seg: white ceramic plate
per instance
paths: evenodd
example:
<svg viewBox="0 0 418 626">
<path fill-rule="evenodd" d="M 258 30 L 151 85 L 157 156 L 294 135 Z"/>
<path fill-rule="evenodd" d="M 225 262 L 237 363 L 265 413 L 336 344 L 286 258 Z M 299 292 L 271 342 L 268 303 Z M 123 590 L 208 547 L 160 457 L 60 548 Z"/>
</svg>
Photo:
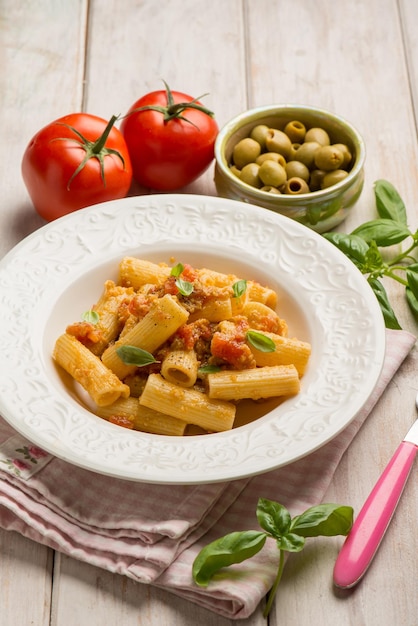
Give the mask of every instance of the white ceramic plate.
<svg viewBox="0 0 418 626">
<path fill-rule="evenodd" d="M 344 255 L 321 236 L 291 220 L 261 208 L 222 198 L 187 195 L 158 195 L 129 198 L 90 207 L 50 223 L 22 241 L 0 262 L 0 413 L 23 436 L 65 461 L 106 475 L 146 482 L 187 484 L 230 480 L 265 472 L 290 463 L 314 451 L 335 437 L 360 411 L 376 385 L 384 359 L 385 329 L 378 304 L 365 279 Z M 83 403 L 83 398 L 53 364 L 51 353 L 56 337 L 97 300 L 105 280 L 117 276 L 117 263 L 125 254 L 160 262 L 174 260 L 252 278 L 278 290 L 280 298 L 279 314 L 288 321 L 290 334 L 312 343 L 312 357 L 302 381 L 301 392 L 252 422 L 224 433 L 186 437 L 168 437 L 125 430 L 93 415 Z"/>
</svg>

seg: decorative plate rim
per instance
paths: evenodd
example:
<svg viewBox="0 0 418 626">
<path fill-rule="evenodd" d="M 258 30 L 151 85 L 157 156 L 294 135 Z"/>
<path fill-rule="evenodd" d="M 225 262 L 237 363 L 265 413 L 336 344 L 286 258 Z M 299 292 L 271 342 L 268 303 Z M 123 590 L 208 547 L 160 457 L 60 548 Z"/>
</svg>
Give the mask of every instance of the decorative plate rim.
<svg viewBox="0 0 418 626">
<path fill-rule="evenodd" d="M 59 458 L 86 469 L 118 478 L 152 483 L 193 484 L 233 480 L 269 471 L 296 461 L 328 443 L 352 421 L 368 400 L 379 378 L 385 353 L 385 327 L 378 303 L 366 280 L 345 256 L 321 236 L 301 224 L 268 210 L 245 203 L 216 197 L 179 194 L 163 194 L 131 197 L 86 208 L 47 224 L 15 246 L 0 262 L 0 302 L 4 320 L 0 328 L 0 413 L 11 426 L 31 441 Z M 146 255 L 179 250 L 183 247 L 231 260 L 236 258 L 265 275 L 275 276 L 284 289 L 294 292 L 312 336 L 313 364 L 302 379 L 301 393 L 258 420 L 228 432 L 189 437 L 167 437 L 129 431 L 100 420 L 62 390 L 51 375 L 46 327 L 50 322 L 50 307 L 88 272 L 132 252 Z"/>
</svg>

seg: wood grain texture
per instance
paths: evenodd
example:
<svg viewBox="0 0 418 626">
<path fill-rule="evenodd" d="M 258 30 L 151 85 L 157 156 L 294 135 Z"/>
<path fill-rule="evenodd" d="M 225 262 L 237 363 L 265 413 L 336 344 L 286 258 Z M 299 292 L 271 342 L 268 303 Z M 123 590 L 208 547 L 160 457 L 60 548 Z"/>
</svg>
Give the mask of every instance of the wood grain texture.
<svg viewBox="0 0 418 626">
<path fill-rule="evenodd" d="M 0 224 L 0 256 L 44 223 L 33 210 L 20 176 L 20 163 L 24 148 L 33 134 L 48 122 L 71 111 L 84 110 L 105 118 L 123 113 L 144 93 L 162 88 L 162 78 L 175 89 L 197 96 L 208 93 L 203 102 L 214 110 L 220 125 L 249 107 L 279 102 L 308 103 L 333 111 L 351 121 L 364 136 L 367 152 L 365 188 L 356 209 L 339 229 L 346 232 L 375 215 L 373 188 L 374 180 L 385 177 L 398 188 L 406 202 L 411 229 L 418 228 L 418 149 L 416 120 L 418 116 L 418 41 L 415 0 L 357 0 L 342 2 L 294 0 L 160 0 L 89 1 L 39 0 L 26 1 L 0 0 L 0 135 L 3 143 Z M 12 532 L 0 531 L 0 626 L 63 626 L 117 624 L 124 626 L 231 626 L 233 622 L 153 587 L 143 585 L 53 552 Z M 363 582 L 351 592 L 337 593 L 332 586 L 332 570 L 342 538 L 310 541 L 304 552 L 289 558 L 274 608 L 268 620 L 268 626 L 319 624 L 326 626 L 416 626 L 418 603 L 416 592 L 418 536 L 416 529 L 418 482 L 414 470 L 385 539 Z M 324 501 L 352 504 L 357 512 L 415 416 L 414 399 L 418 389 L 418 354 L 414 348 L 341 461 Z M 403 287 L 391 281 L 385 284 L 403 327 L 417 334 L 417 327 L 406 305 Z M 200 179 L 182 191 L 215 195 L 212 166 Z M 239 622 L 246 626 L 267 624 L 259 609 L 250 619 Z"/>
</svg>

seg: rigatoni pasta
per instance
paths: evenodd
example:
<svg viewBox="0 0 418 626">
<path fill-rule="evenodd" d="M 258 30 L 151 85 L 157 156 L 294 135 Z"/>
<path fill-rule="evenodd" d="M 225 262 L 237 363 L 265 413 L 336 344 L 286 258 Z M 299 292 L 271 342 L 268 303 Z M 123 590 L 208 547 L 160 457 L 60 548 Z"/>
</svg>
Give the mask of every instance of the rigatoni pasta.
<svg viewBox="0 0 418 626">
<path fill-rule="evenodd" d="M 310 357 L 311 347 L 308 342 L 288 337 L 288 324 L 277 311 L 278 295 L 273 289 L 243 277 L 178 263 L 172 266 L 126 256 L 120 263 L 117 283 L 107 280 L 102 295 L 83 319 L 70 324 L 56 342 L 52 358 L 86 389 L 95 403 L 97 416 L 119 426 L 161 435 L 178 436 L 197 432 L 221 432 L 232 428 L 242 400 L 262 401 L 271 398 L 285 398 L 297 394 Z"/>
</svg>

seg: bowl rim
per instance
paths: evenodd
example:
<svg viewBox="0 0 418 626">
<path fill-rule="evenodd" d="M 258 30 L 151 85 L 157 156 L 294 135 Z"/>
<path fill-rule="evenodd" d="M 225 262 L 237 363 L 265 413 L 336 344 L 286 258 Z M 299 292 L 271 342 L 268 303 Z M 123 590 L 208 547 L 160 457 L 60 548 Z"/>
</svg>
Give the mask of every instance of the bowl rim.
<svg viewBox="0 0 418 626">
<path fill-rule="evenodd" d="M 287 204 L 294 201 L 311 203 L 315 201 L 328 198 L 330 193 L 343 192 L 352 185 L 353 181 L 361 172 L 364 166 L 366 155 L 366 150 L 363 138 L 357 129 L 345 118 L 320 107 L 297 104 L 271 104 L 252 108 L 242 112 L 228 121 L 220 130 L 215 141 L 214 152 L 216 166 L 234 187 L 251 193 L 252 197 L 261 200 L 273 200 L 279 204 Z M 254 115 L 264 116 L 289 112 L 291 111 L 307 113 L 330 118 L 333 122 L 344 125 L 351 135 L 356 146 L 356 159 L 346 178 L 328 188 L 302 194 L 290 195 L 271 194 L 248 184 L 242 181 L 232 173 L 225 157 L 225 149 L 226 143 L 231 136 L 235 132 Z"/>
</svg>

